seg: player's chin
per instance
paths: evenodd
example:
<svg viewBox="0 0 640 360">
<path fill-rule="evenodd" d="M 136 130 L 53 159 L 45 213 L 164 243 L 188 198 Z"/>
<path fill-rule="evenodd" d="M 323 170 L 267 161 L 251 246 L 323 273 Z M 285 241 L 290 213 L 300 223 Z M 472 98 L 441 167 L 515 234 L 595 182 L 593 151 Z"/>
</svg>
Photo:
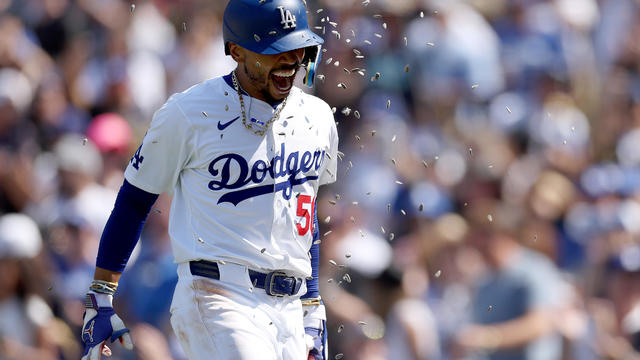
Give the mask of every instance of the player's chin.
<svg viewBox="0 0 640 360">
<path fill-rule="evenodd" d="M 277 100 L 281 100 L 285 98 L 290 92 L 293 86 L 294 81 L 297 71 L 293 75 L 287 76 L 279 76 L 275 74 L 270 74 L 269 79 L 270 91 L 273 98 Z"/>
</svg>

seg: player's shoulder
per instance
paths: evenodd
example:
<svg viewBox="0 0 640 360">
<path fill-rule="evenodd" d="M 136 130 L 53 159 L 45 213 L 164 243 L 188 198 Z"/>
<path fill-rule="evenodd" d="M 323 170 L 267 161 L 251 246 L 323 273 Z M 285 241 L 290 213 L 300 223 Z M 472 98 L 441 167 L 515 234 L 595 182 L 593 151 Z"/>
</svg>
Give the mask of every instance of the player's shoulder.
<svg viewBox="0 0 640 360">
<path fill-rule="evenodd" d="M 211 108 L 217 108 L 221 106 L 214 106 L 219 102 L 224 101 L 223 99 L 228 93 L 223 77 L 216 77 L 196 84 L 188 88 L 181 92 L 175 93 L 170 96 L 161 109 L 165 109 L 165 112 L 173 114 L 180 115 L 188 122 L 199 117 L 203 112 L 212 113 Z"/>
<path fill-rule="evenodd" d="M 215 77 L 196 84 L 188 88 L 181 92 L 175 93 L 167 100 L 167 103 L 173 102 L 184 108 L 195 103 L 199 103 L 204 99 L 212 100 L 225 93 L 225 83 L 222 77 Z"/>
<path fill-rule="evenodd" d="M 304 107 L 309 107 L 314 109 L 312 110 L 322 111 L 324 115 L 327 112 L 332 115 L 333 113 L 330 106 L 321 98 L 311 94 L 305 92 L 301 89 L 297 87 L 293 87 L 293 91 L 295 91 L 295 96 L 301 99 Z"/>
</svg>

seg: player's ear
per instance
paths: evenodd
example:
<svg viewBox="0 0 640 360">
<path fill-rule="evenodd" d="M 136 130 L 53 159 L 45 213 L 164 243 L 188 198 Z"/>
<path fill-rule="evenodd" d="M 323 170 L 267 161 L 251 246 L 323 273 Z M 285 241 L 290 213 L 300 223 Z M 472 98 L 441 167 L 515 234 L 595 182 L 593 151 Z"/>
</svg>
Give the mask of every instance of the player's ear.
<svg viewBox="0 0 640 360">
<path fill-rule="evenodd" d="M 237 44 L 229 41 L 228 46 L 229 50 L 229 54 L 233 59 L 235 62 L 240 63 L 244 62 L 245 56 L 245 49 Z"/>
</svg>

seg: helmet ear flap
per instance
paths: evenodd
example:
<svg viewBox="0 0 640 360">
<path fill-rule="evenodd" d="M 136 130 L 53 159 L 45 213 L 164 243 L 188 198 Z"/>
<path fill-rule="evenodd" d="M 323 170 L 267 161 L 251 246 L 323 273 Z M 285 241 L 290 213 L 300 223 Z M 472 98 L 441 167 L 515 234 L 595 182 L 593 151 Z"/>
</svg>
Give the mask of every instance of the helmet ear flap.
<svg viewBox="0 0 640 360">
<path fill-rule="evenodd" d="M 306 74 L 303 83 L 309 87 L 312 87 L 314 83 L 318 62 L 319 64 L 321 57 L 321 45 L 316 46 L 312 46 L 305 48 L 305 53 L 304 58 L 302 63 L 306 68 Z"/>
</svg>

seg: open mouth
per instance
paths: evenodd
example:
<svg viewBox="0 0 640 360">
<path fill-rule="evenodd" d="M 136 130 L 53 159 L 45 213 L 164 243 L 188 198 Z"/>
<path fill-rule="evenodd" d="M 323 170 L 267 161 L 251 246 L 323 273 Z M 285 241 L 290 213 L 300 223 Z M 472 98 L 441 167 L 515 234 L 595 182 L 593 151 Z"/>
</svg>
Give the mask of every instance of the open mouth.
<svg viewBox="0 0 640 360">
<path fill-rule="evenodd" d="M 278 92 L 284 95 L 288 94 L 291 89 L 293 85 L 294 78 L 296 73 L 296 67 L 291 69 L 283 69 L 277 70 L 272 72 L 271 76 L 272 82 L 274 86 Z"/>
</svg>

